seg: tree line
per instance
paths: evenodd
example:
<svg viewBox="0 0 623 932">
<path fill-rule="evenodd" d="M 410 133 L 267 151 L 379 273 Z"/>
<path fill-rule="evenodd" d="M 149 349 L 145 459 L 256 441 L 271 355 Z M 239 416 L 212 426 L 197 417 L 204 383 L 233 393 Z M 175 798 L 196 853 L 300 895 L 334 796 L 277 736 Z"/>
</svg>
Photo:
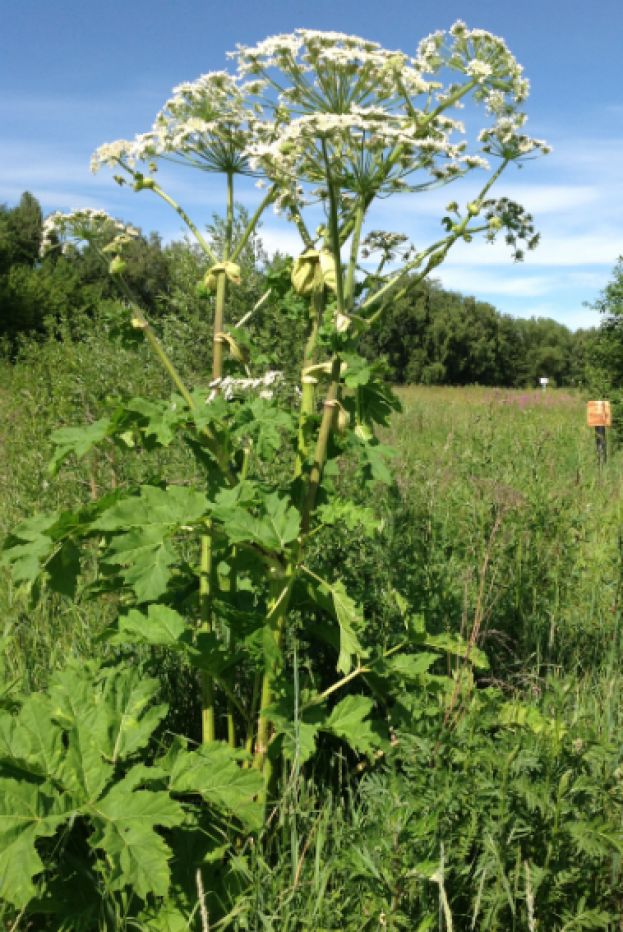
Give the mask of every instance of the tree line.
<svg viewBox="0 0 623 932">
<path fill-rule="evenodd" d="M 594 307 L 604 312 L 602 328 L 574 331 L 549 318 L 515 318 L 501 313 L 489 303 L 443 289 L 436 281 L 423 282 L 399 301 L 365 342 L 364 351 L 372 358 L 384 358 L 394 382 L 456 385 L 475 384 L 517 387 L 536 385 L 543 375 L 559 386 L 584 385 L 594 380 L 596 371 L 607 382 L 609 372 L 623 373 L 623 330 L 620 313 L 623 267 L 618 265 L 613 283 Z M 26 191 L 15 207 L 0 206 L 0 345 L 3 356 L 14 356 L 22 339 L 55 334 L 61 326 L 73 332 L 118 299 L 116 288 L 100 258 L 89 247 L 65 255 L 56 250 L 40 258 L 43 214 L 38 200 Z M 197 286 L 205 271 L 202 258 L 186 240 L 166 245 L 153 232 L 134 241 L 127 257 L 126 279 L 141 305 L 155 321 L 163 318 L 206 327 L 208 298 Z M 276 328 L 304 326 L 296 296 L 290 291 L 288 257 L 265 255 L 258 237 L 248 244 L 243 257 L 243 283 L 236 296 L 240 318 L 269 292 L 269 296 L 250 321 L 256 339 L 262 337 L 269 354 Z M 207 231 L 215 240 L 223 233 L 218 217 Z M 619 300 L 619 315 L 608 313 Z M 296 361 L 279 360 L 286 367 Z"/>
</svg>

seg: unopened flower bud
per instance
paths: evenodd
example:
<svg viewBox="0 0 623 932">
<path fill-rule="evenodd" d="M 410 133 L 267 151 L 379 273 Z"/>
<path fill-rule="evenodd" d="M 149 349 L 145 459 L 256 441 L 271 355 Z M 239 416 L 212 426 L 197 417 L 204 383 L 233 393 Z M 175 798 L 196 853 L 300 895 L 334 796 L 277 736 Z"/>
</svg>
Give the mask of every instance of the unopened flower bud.
<svg viewBox="0 0 623 932">
<path fill-rule="evenodd" d="M 117 255 L 118 256 L 114 256 L 109 265 L 109 273 L 112 275 L 118 275 L 122 274 L 125 270 L 127 265 L 125 261 L 121 256 Z"/>
<path fill-rule="evenodd" d="M 316 290 L 321 289 L 323 284 L 323 276 L 320 264 L 320 256 L 317 250 L 311 249 L 307 249 L 298 257 L 294 260 L 291 275 L 291 284 L 298 295 L 310 295 Z"/>
<path fill-rule="evenodd" d="M 348 412 L 340 405 L 336 421 L 336 431 L 340 434 L 344 434 L 348 428 L 350 423 L 350 416 Z"/>
<path fill-rule="evenodd" d="M 204 277 L 203 282 L 206 287 L 209 291 L 216 291 L 218 280 L 218 275 L 224 273 L 227 279 L 232 283 L 237 285 L 241 284 L 240 266 L 234 262 L 225 261 L 214 265 L 207 271 Z"/>
</svg>

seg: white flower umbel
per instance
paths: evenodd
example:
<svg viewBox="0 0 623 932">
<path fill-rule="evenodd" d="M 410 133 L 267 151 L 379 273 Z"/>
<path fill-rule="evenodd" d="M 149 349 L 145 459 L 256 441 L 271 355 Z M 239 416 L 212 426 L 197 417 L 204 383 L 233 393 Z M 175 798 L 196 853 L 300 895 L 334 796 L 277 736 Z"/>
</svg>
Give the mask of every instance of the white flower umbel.
<svg viewBox="0 0 623 932">
<path fill-rule="evenodd" d="M 68 213 L 56 212 L 49 215 L 43 222 L 40 252 L 42 256 L 53 248 L 59 248 L 66 251 L 68 247 L 93 240 L 106 238 L 108 242 L 107 251 L 119 252 L 124 245 L 141 234 L 139 230 L 112 217 L 103 210 L 85 208 Z M 115 250 L 108 248 L 115 243 Z"/>
<path fill-rule="evenodd" d="M 121 168 L 132 173 L 139 165 L 153 171 L 157 160 L 161 158 L 188 163 L 207 171 L 247 173 L 248 167 L 243 151 L 249 143 L 250 135 L 261 108 L 257 103 L 252 107 L 247 105 L 248 94 L 261 94 L 262 83 L 258 81 L 244 82 L 223 71 L 202 74 L 196 81 L 183 83 L 174 88 L 173 95 L 158 114 L 150 131 L 139 135 L 131 140 L 120 140 L 100 146 L 92 158 L 91 167 L 94 172 L 104 165 Z"/>
<path fill-rule="evenodd" d="M 524 121 L 517 108 L 525 100 L 529 87 L 521 69 L 502 39 L 480 29 L 469 30 L 460 20 L 447 32 L 437 32 L 423 39 L 413 57 L 399 51 L 383 49 L 378 43 L 340 33 L 300 29 L 289 35 L 273 36 L 252 47 L 239 46 L 231 56 L 237 61 L 239 80 L 252 76 L 262 83 L 255 103 L 265 118 L 256 123 L 246 151 L 250 166 L 284 188 L 294 182 L 321 188 L 329 170 L 337 190 L 364 197 L 367 201 L 399 191 L 419 190 L 453 180 L 473 169 L 489 169 L 488 154 L 514 161 L 536 150 L 547 151 L 544 143 L 515 132 L 509 137 L 507 120 Z M 463 124 L 453 113 L 471 95 L 495 121 L 468 142 Z"/>
</svg>

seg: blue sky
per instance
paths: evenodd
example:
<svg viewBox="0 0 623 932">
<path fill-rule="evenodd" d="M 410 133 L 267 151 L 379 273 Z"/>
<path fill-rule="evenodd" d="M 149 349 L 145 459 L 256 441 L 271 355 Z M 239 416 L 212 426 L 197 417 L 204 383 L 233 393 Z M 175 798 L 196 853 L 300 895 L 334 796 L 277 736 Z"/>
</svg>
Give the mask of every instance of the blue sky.
<svg viewBox="0 0 623 932">
<path fill-rule="evenodd" d="M 96 176 L 89 173 L 89 157 L 99 144 L 147 130 L 174 84 L 226 66 L 225 54 L 238 43 L 251 44 L 268 35 L 302 26 L 355 33 L 409 53 L 428 32 L 449 26 L 458 18 L 504 37 L 532 83 L 527 131 L 553 144 L 553 154 L 509 171 L 496 190 L 519 200 L 534 213 L 542 244 L 520 264 L 513 264 L 506 248 L 477 243 L 458 247 L 438 274 L 444 285 L 486 301 L 515 316 L 549 316 L 573 328 L 598 324 L 599 316 L 583 304 L 594 300 L 607 282 L 618 256 L 623 255 L 623 0 L 470 0 L 340 0 L 222 0 L 109 0 L 101 5 L 84 0 L 0 0 L 0 202 L 15 203 L 26 188 L 38 197 L 46 211 L 94 205 L 170 239 L 182 234 L 175 216 L 146 192 L 136 194 L 117 187 L 105 170 Z M 439 211 L 449 199 L 468 200 L 470 189 L 459 185 L 400 203 L 385 202 L 371 225 L 409 234 L 419 246 L 438 228 Z M 170 182 L 198 223 L 206 223 L 222 201 L 217 179 L 189 173 Z M 267 248 L 299 249 L 295 239 L 270 215 L 261 231 Z"/>
</svg>

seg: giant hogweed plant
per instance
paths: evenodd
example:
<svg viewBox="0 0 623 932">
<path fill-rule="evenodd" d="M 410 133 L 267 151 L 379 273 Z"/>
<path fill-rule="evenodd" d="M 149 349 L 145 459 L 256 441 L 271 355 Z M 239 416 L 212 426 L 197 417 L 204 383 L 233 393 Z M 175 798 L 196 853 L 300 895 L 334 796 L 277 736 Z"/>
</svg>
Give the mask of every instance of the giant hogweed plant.
<svg viewBox="0 0 623 932">
<path fill-rule="evenodd" d="M 120 611 L 106 637 L 111 645 L 153 646 L 173 652 L 199 673 L 202 741 L 152 739 L 166 709 L 153 703 L 156 684 L 121 666 L 70 668 L 54 676 L 47 692 L 14 702 L 0 718 L 2 785 L 0 896 L 19 909 L 55 909 L 54 879 L 74 834 L 88 856 L 84 870 L 102 898 L 113 897 L 118 919 L 176 888 L 175 901 L 183 913 L 184 884 L 178 862 L 194 831 L 197 863 L 205 871 L 227 853 L 226 825 L 244 835 L 260 827 L 284 760 L 297 770 L 316 753 L 319 734 L 346 743 L 355 754 L 372 756 L 383 750 L 387 731 L 410 706 L 399 700 L 428 681 L 445 684 L 432 670 L 443 651 L 466 652 L 460 641 L 429 637 L 396 591 L 396 607 L 405 619 L 402 636 L 376 633 L 374 617 L 365 617 L 338 574 L 322 575 L 313 557 L 337 525 L 375 535 L 378 523 L 373 511 L 344 496 L 339 473 L 346 468 L 370 484 L 391 479 L 375 430 L 398 406 L 378 367 L 358 353 L 358 340 L 390 306 L 442 263 L 452 246 L 480 234 L 492 242 L 501 231 L 520 259 L 522 246 L 537 244 L 531 218 L 513 201 L 492 199 L 489 192 L 506 167 L 548 148 L 522 132 L 528 83 L 501 39 L 459 23 L 422 41 L 414 57 L 342 34 L 298 30 L 233 52 L 235 71 L 211 73 L 177 88 L 147 133 L 100 147 L 92 167 L 112 166 L 117 182 L 162 198 L 177 212 L 205 255 L 206 273 L 199 287 L 214 321 L 210 387 L 189 387 L 124 281 L 124 247 L 134 232 L 91 210 L 48 218 L 43 248 L 95 246 L 119 283 L 131 326 L 143 336 L 172 381 L 171 399 L 131 397 L 87 427 L 58 429 L 52 470 L 104 443 L 134 450 L 185 444 L 205 477 L 196 487 L 164 474 L 137 488 L 118 489 L 74 511 L 30 517 L 14 530 L 4 549 L 15 579 L 37 590 L 43 584 L 69 597 L 114 596 Z M 273 391 L 279 373 L 261 371 L 244 321 L 228 320 L 228 298 L 240 283 L 240 255 L 271 205 L 301 234 L 301 254 L 290 263 L 291 289 L 307 308 L 307 335 L 300 349 L 300 387 L 296 412 Z M 364 229 L 377 198 L 403 197 L 473 175 L 481 179 L 479 194 L 464 207 L 450 203 L 439 239 L 423 248 L 397 249 L 401 238 Z M 157 168 L 166 160 L 224 176 L 225 208 L 220 251 L 160 183 Z M 244 176 L 256 177 L 264 193 L 236 239 L 234 201 Z M 455 113 L 467 99 L 486 125 L 470 137 Z M 485 662 L 472 644 L 466 662 Z M 80 884 L 76 863 L 65 870 Z M 336 673 L 327 678 L 327 654 Z"/>
</svg>

